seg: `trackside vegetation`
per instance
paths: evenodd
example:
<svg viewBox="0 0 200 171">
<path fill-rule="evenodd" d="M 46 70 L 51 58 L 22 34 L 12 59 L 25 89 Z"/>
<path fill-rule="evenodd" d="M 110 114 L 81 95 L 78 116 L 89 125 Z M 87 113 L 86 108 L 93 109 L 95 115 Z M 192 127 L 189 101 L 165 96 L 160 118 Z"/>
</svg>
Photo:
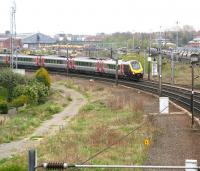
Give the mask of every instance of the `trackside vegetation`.
<svg viewBox="0 0 200 171">
<path fill-rule="evenodd" d="M 99 85 L 93 82 L 86 82 L 86 84 L 76 83 L 72 80 L 60 82 L 60 83 L 68 87 L 74 88 L 85 95 L 89 102 L 80 110 L 78 115 L 68 119 L 70 122 L 68 127 L 63 129 L 56 135 L 45 139 L 37 149 L 38 155 L 38 164 L 47 161 L 64 161 L 68 163 L 73 163 L 78 164 L 82 163 L 95 154 L 104 149 L 110 146 L 111 147 L 85 163 L 86 164 L 142 164 L 146 161 L 147 153 L 149 147 L 144 145 L 144 139 L 147 138 L 152 140 L 158 131 L 157 129 L 153 127 L 151 123 L 147 118 L 143 116 L 144 110 L 144 105 L 142 97 L 138 98 L 134 98 L 134 95 L 128 90 L 123 90 L 110 86 Z M 18 171 L 23 171 L 27 170 L 27 154 L 22 154 L 22 155 L 3 161 L 0 167 L 0 171 L 3 169 L 6 171 L 16 166 L 15 163 L 22 163 Z M 107 170 L 105 169 L 92 169 L 95 170 Z M 144 121 L 146 123 L 141 126 Z M 89 170 L 88 168 L 83 170 Z M 131 131 L 132 133 L 128 135 Z"/>
<path fill-rule="evenodd" d="M 63 107 L 67 106 L 71 100 L 70 96 L 62 97 L 63 92 L 54 88 L 50 88 L 51 83 L 50 78 L 47 71 L 43 68 L 36 73 L 39 73 L 39 78 L 37 74 L 35 74 L 30 78 L 19 75 L 12 72 L 12 70 L 8 69 L 1 70 L 0 75 L 0 91 L 5 93 L 1 93 L 0 104 L 0 121 L 0 143 L 7 143 L 15 140 L 20 139 L 29 134 L 45 120 L 50 119 L 52 115 L 59 112 L 63 110 Z M 17 111 L 13 114 L 6 115 L 8 112 L 8 110 Z M 7 85 L 12 84 L 9 91 Z M 62 99 L 62 102 L 59 100 Z M 14 79 L 14 83 L 12 82 Z"/>
</svg>

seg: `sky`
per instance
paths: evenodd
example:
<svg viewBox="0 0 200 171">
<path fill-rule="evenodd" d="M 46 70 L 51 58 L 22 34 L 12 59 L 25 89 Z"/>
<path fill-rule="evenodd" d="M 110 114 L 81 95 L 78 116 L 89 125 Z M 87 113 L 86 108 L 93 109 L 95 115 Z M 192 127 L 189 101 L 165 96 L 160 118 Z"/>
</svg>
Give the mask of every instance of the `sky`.
<svg viewBox="0 0 200 171">
<path fill-rule="evenodd" d="M 107 33 L 122 32 L 152 32 L 161 30 L 162 31 L 168 30 L 170 28 L 175 28 L 178 20 L 178 26 L 188 25 L 192 25 L 196 30 L 200 30 L 200 24 L 199 20 L 200 16 L 200 0 L 15 0 L 16 4 L 16 29 L 17 33 L 28 33 L 39 32 L 51 35 L 58 33 L 85 34 Z M 13 4 L 13 0 L 0 0 L 0 33 L 4 33 L 6 30 L 10 30 L 10 17 L 11 5 Z"/>
</svg>

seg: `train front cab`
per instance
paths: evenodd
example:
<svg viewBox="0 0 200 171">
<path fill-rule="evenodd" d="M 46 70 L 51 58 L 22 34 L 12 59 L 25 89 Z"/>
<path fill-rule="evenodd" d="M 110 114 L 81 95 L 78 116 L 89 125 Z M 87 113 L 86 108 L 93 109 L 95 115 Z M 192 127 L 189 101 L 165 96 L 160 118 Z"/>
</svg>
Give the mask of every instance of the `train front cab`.
<svg viewBox="0 0 200 171">
<path fill-rule="evenodd" d="M 143 68 L 140 62 L 136 61 L 131 61 L 129 65 L 130 69 L 131 75 L 132 78 L 138 80 L 143 79 Z"/>
</svg>

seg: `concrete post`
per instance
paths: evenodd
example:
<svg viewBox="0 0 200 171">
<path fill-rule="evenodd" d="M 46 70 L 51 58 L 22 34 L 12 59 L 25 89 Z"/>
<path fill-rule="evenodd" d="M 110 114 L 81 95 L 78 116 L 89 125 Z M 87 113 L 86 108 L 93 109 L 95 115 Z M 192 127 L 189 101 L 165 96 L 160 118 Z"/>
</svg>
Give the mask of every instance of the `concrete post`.
<svg viewBox="0 0 200 171">
<path fill-rule="evenodd" d="M 187 160 L 189 159 L 185 160 L 185 167 L 197 167 L 195 168 L 199 167 L 197 165 L 197 160 Z M 185 169 L 185 171 L 198 171 L 198 169 Z"/>
</svg>

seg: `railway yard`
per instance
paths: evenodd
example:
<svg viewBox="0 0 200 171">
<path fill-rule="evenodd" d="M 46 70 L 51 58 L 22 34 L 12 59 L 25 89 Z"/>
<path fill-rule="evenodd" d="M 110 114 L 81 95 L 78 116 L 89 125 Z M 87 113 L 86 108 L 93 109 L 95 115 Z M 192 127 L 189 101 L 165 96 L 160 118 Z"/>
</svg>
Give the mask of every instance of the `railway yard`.
<svg viewBox="0 0 200 171">
<path fill-rule="evenodd" d="M 40 162 L 48 160 L 53 160 L 55 161 L 62 160 L 70 162 L 82 162 L 88 159 L 87 163 L 93 163 L 104 162 L 103 158 L 110 161 L 109 163 L 117 163 L 129 164 L 133 162 L 135 164 L 158 165 L 184 165 L 185 159 L 195 159 L 200 161 L 200 153 L 199 146 L 200 136 L 199 127 L 200 129 L 198 118 L 191 129 L 191 117 L 186 110 L 176 105 L 170 103 L 169 110 L 169 114 L 159 114 L 159 101 L 157 95 L 157 83 L 145 81 L 141 82 L 119 81 L 118 87 L 115 86 L 115 79 L 106 78 L 83 75 L 72 74 L 67 76 L 60 76 L 64 74 L 52 72 L 51 76 L 57 88 L 64 85 L 77 91 L 84 95 L 89 103 L 84 112 L 79 112 L 79 114 L 71 119 L 61 119 L 54 121 L 51 119 L 45 123 L 40 126 L 41 131 L 39 135 L 37 130 L 30 135 L 19 140 L 8 143 L 0 144 L 1 158 L 8 157 L 11 159 L 1 161 L 3 165 L 12 164 L 17 161 L 26 165 L 26 157 L 27 149 L 33 146 L 38 149 Z M 90 118 L 96 113 L 102 116 L 101 109 L 106 114 L 110 115 L 108 111 L 104 111 L 104 105 L 108 106 L 112 110 L 116 112 L 118 118 L 112 118 L 117 121 L 113 126 L 111 119 L 111 125 L 106 125 L 99 120 L 95 121 L 96 125 L 93 133 L 86 132 L 87 126 L 81 123 L 81 128 L 75 128 L 86 133 L 91 136 L 95 136 L 95 138 L 91 143 L 91 137 L 85 137 L 84 141 L 79 138 L 80 143 L 84 142 L 87 144 L 79 146 L 70 144 L 78 140 L 74 136 L 69 142 L 64 138 L 70 138 L 65 136 L 69 129 L 72 135 L 79 133 L 71 132 L 73 129 L 73 123 L 81 119 L 89 119 L 88 127 L 90 124 Z M 117 130 L 126 128 L 125 135 L 132 129 L 131 124 L 136 125 L 129 116 L 122 117 L 118 114 L 125 113 L 120 109 L 126 106 L 135 112 L 140 113 L 143 117 L 132 118 L 142 123 L 141 120 L 145 115 L 147 121 L 140 129 L 121 141 L 117 142 L 121 135 Z M 180 104 L 188 109 L 189 101 L 189 94 L 185 89 L 177 88 L 169 88 L 169 85 L 163 85 L 163 93 L 170 94 L 174 94 L 172 100 L 178 100 Z M 109 148 L 93 158 L 89 158 L 102 149 L 114 143 L 115 144 L 111 149 Z M 83 153 L 78 149 L 85 148 L 93 148 L 97 149 L 88 153 Z M 116 155 L 116 150 L 123 156 L 122 159 L 116 160 L 111 159 Z M 141 149 L 136 153 L 131 147 L 138 144 Z M 198 102 L 195 102 L 195 117 L 198 116 Z M 149 146 L 145 146 L 143 141 L 147 138 L 150 142 Z M 95 108 L 91 108 L 91 104 L 96 104 Z M 50 136 L 45 136 L 47 129 Z M 59 150 L 58 146 L 64 150 L 64 153 Z M 66 113 L 76 114 L 70 110 Z M 129 150 L 136 154 L 131 156 Z M 58 141 L 57 145 L 50 142 Z M 48 154 L 44 151 L 53 151 Z M 103 109 L 98 108 L 99 103 Z M 67 149 L 69 145 L 71 146 L 71 150 Z M 81 101 L 77 102 L 77 107 Z M 63 116 L 67 116 L 65 111 Z M 98 135 L 102 140 L 96 137 Z M 134 142 L 130 143 L 131 139 Z M 198 93 L 196 99 L 198 100 Z M 125 143 L 127 140 L 129 143 Z M 22 144 L 24 148 L 21 148 Z M 124 145 L 128 147 L 126 149 Z M 122 146 L 123 148 L 119 150 Z M 22 151 L 23 153 L 19 155 Z"/>
<path fill-rule="evenodd" d="M 150 79 L 148 78 L 150 73 L 142 69 L 148 66 L 148 64 L 145 58 L 137 54 L 128 54 L 124 56 L 119 60 L 106 58 L 82 57 L 68 58 L 53 56 L 18 55 L 17 60 L 4 53 L 0 57 L 0 62 L 4 65 L 12 64 L 13 67 L 19 67 L 28 77 L 35 75 L 31 73 L 36 69 L 46 68 L 51 76 L 53 85 L 51 91 L 55 91 L 56 99 L 51 95 L 48 101 L 43 104 L 44 111 L 36 109 L 35 114 L 30 107 L 19 110 L 19 118 L 25 121 L 23 126 L 18 125 L 17 120 L 18 115 L 12 114 L 1 118 L 1 127 L 7 131 L 0 133 L 0 162 L 2 162 L 2 169 L 14 167 L 16 161 L 23 163 L 20 169 L 28 167 L 26 158 L 27 150 L 33 148 L 38 149 L 39 156 L 38 160 L 40 163 L 51 160 L 54 161 L 65 161 L 86 164 L 113 163 L 141 165 L 183 166 L 186 159 L 191 159 L 200 160 L 200 152 L 199 148 L 200 136 L 200 98 L 198 77 L 199 69 L 195 63 L 193 84 L 191 90 L 191 64 L 185 59 L 181 61 L 176 58 L 175 65 L 174 83 L 172 85 L 170 66 L 172 61 L 169 56 L 163 56 L 163 75 L 161 85 L 159 77 L 150 75 Z M 160 108 L 159 97 L 168 97 L 170 101 L 169 108 L 169 112 L 163 114 Z M 50 112 L 52 116 L 41 117 L 39 122 L 35 123 L 33 127 L 28 123 L 38 119 L 36 114 L 45 112 Z M 14 131 L 9 136 L 9 132 L 13 126 L 21 133 Z M 46 108 L 51 100 L 52 97 L 55 103 Z M 34 118 L 29 119 L 25 111 Z M 6 125 L 16 121 L 16 125 Z M 54 111 L 56 104 L 59 109 Z M 22 130 L 24 125 L 26 131 Z M 115 158 L 119 155 L 123 157 Z"/>
<path fill-rule="evenodd" d="M 45 171 L 49 170 L 86 171 L 122 171 L 126 170 L 139 171 L 200 171 L 200 25 L 198 21 L 200 1 L 196 0 L 172 0 L 153 1 L 143 0 L 138 1 L 126 0 L 105 0 L 46 1 L 32 0 L 26 1 L 11 0 L 0 2 L 1 23 L 0 32 L 0 171 Z"/>
</svg>

